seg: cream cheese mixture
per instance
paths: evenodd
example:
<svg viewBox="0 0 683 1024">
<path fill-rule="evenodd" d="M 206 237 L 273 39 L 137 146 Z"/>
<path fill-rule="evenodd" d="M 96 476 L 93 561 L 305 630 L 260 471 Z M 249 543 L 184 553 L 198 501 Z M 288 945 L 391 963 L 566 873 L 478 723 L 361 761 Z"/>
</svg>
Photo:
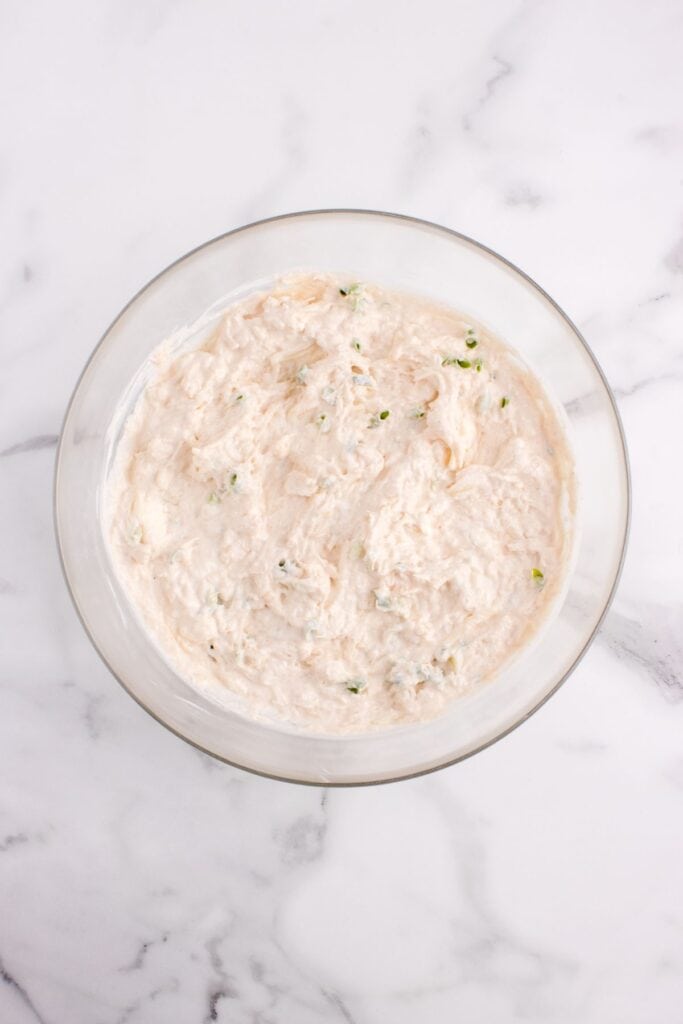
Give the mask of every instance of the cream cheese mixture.
<svg viewBox="0 0 683 1024">
<path fill-rule="evenodd" d="M 196 687 L 223 699 L 248 716 L 279 720 L 327 733 L 360 731 L 434 717 L 456 697 L 487 680 L 535 634 L 563 584 L 571 547 L 574 488 L 573 463 L 564 431 L 541 385 L 515 353 L 470 319 L 427 301 L 325 274 L 294 275 L 229 307 L 212 335 L 195 350 L 176 353 L 162 345 L 153 356 L 155 372 L 126 422 L 107 492 L 107 533 L 117 574 L 150 633 L 177 671 Z"/>
</svg>

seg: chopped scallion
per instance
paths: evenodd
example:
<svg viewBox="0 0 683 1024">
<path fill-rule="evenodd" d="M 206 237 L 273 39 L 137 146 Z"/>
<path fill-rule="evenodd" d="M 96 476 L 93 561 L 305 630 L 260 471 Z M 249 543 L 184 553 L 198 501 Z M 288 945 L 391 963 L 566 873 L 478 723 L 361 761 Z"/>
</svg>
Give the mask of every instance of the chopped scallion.
<svg viewBox="0 0 683 1024">
<path fill-rule="evenodd" d="M 345 683 L 346 688 L 350 693 L 357 694 L 364 690 L 367 684 L 365 680 L 358 678 L 350 679 Z"/>
</svg>

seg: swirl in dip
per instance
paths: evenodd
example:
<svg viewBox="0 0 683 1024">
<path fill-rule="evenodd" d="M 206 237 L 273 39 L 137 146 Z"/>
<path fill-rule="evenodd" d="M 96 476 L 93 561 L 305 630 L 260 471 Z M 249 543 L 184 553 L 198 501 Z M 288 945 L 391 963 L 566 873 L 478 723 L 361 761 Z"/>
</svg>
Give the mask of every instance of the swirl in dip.
<svg viewBox="0 0 683 1024">
<path fill-rule="evenodd" d="M 328 733 L 369 730 L 434 717 L 456 697 L 491 678 L 536 633 L 562 589 L 573 538 L 574 466 L 563 428 L 541 385 L 513 351 L 468 317 L 418 298 L 322 274 L 293 275 L 227 308 L 218 326 L 195 350 L 178 352 L 163 344 L 153 355 L 154 373 L 125 424 L 106 494 L 106 530 L 117 575 L 153 638 L 177 671 L 193 685 L 247 714 Z"/>
</svg>

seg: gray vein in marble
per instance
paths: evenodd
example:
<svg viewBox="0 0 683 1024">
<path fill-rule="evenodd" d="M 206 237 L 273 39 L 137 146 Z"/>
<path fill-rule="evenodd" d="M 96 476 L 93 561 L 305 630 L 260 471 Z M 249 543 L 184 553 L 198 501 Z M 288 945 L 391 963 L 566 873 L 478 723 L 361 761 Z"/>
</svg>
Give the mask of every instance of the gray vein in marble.
<svg viewBox="0 0 683 1024">
<path fill-rule="evenodd" d="M 349 1024 L 356 1024 L 355 1018 L 351 1013 L 344 1001 L 338 993 L 321 987 L 320 991 L 324 999 L 333 1007 L 338 1011 L 341 1018 Z"/>
<path fill-rule="evenodd" d="M 542 204 L 543 200 L 542 195 L 526 183 L 520 182 L 509 189 L 505 196 L 505 205 L 512 207 L 524 207 L 533 210 Z"/>
<path fill-rule="evenodd" d="M 432 103 L 429 98 L 423 97 L 417 102 L 416 121 L 408 140 L 408 157 L 403 177 L 406 188 L 412 190 L 423 173 L 432 163 L 436 151 L 434 130 L 431 124 L 432 114 Z"/>
<path fill-rule="evenodd" d="M 207 1010 L 203 1020 L 203 1024 L 211 1024 L 218 1020 L 218 1005 L 223 1000 L 239 999 L 239 992 L 232 977 L 228 974 L 218 947 L 226 939 L 229 932 L 224 932 L 211 938 L 206 942 L 205 947 L 209 957 L 210 964 L 215 976 L 209 987 L 207 998 Z"/>
<path fill-rule="evenodd" d="M 4 960 L 0 956 L 0 983 L 10 988 L 40 1024 L 46 1024 L 46 1019 L 40 1014 L 24 986 L 9 972 L 5 965 Z"/>
<path fill-rule="evenodd" d="M 41 450 L 56 447 L 58 440 L 58 435 L 54 434 L 47 434 L 45 435 L 36 435 L 0 451 L 0 457 L 6 457 L 30 451 Z"/>
<path fill-rule="evenodd" d="M 328 790 L 323 790 L 320 797 L 320 810 L 318 814 L 310 814 L 299 817 L 282 833 L 276 833 L 275 837 L 279 842 L 281 850 L 281 859 L 284 864 L 290 867 L 299 866 L 311 863 L 323 856 L 328 825 L 327 814 Z"/>
<path fill-rule="evenodd" d="M 102 723 L 100 719 L 99 711 L 104 701 L 103 695 L 99 694 L 91 694 L 86 697 L 86 704 L 83 716 L 89 738 L 95 740 L 99 739 L 102 734 Z"/>
<path fill-rule="evenodd" d="M 144 964 L 150 949 L 160 943 L 162 944 L 167 942 L 169 937 L 169 933 L 164 933 L 159 940 L 147 940 L 141 944 L 135 956 L 131 962 L 123 967 L 119 968 L 119 973 L 129 973 L 133 971 L 141 970 Z"/>
<path fill-rule="evenodd" d="M 611 390 L 614 397 L 620 400 L 629 398 L 643 390 L 649 389 L 653 386 L 665 382 L 683 382 L 683 371 L 672 370 L 668 372 L 656 374 L 639 379 L 629 386 L 611 386 Z M 586 415 L 602 407 L 602 396 L 598 390 L 580 395 L 563 403 L 564 408 L 568 415 Z"/>
<path fill-rule="evenodd" d="M 493 986 L 514 985 L 516 1007 L 519 1016 L 526 1016 L 542 985 L 551 984 L 560 976 L 572 976 L 578 970 L 575 963 L 552 953 L 536 949 L 499 920 L 487 897 L 485 846 L 476 823 L 451 799 L 445 798 L 440 787 L 424 791 L 437 805 L 450 832 L 454 854 L 454 861 L 462 878 L 462 891 L 471 912 L 453 920 L 453 931 L 456 948 L 455 959 L 462 982 L 475 981 Z M 502 974 L 498 960 L 502 956 L 521 961 L 531 969 L 528 977 L 510 979 Z"/>
<path fill-rule="evenodd" d="M 598 641 L 607 645 L 619 659 L 638 664 L 656 684 L 661 694 L 672 703 L 683 702 L 683 644 L 681 640 L 679 624 L 683 619 L 683 607 L 672 608 L 672 625 L 667 624 L 662 608 L 644 603 L 639 606 L 640 620 L 630 617 L 614 608 L 609 613 L 598 636 Z"/>
<path fill-rule="evenodd" d="M 664 266 L 670 271 L 676 274 L 683 273 L 683 234 L 676 242 L 664 259 Z"/>
<path fill-rule="evenodd" d="M 557 743 L 557 748 L 571 753 L 586 754 L 602 754 L 608 749 L 608 745 L 604 742 L 583 738 L 560 740 Z"/>
<path fill-rule="evenodd" d="M 473 126 L 473 118 L 479 115 L 491 101 L 500 87 L 501 83 L 513 73 L 513 67 L 510 63 L 494 53 L 492 60 L 498 65 L 497 71 L 485 81 L 482 93 L 471 110 L 462 116 L 462 126 L 464 130 L 470 132 Z"/>
<path fill-rule="evenodd" d="M 253 981 L 268 994 L 271 1008 L 275 1006 L 278 1000 L 286 991 L 283 987 L 267 979 L 267 969 L 265 964 L 257 957 L 251 956 L 248 961 L 249 972 Z"/>
<path fill-rule="evenodd" d="M 636 141 L 645 143 L 662 154 L 669 154 L 683 143 L 683 131 L 680 125 L 650 125 L 635 134 Z"/>
<path fill-rule="evenodd" d="M 283 862 L 289 866 L 297 866 L 315 861 L 322 855 L 326 831 L 326 821 L 320 821 L 314 816 L 305 816 L 297 819 L 291 824 L 284 834 L 281 841 L 282 850 L 281 855 Z"/>
<path fill-rule="evenodd" d="M 639 307 L 647 306 L 661 302 L 664 300 L 671 298 L 671 291 L 665 291 L 648 297 L 639 303 Z"/>
<path fill-rule="evenodd" d="M 7 835 L 3 840 L 0 840 L 0 853 L 4 853 L 13 848 L 30 842 L 30 839 L 28 835 L 24 833 L 16 833 Z"/>
<path fill-rule="evenodd" d="M 657 374 L 644 378 L 640 379 L 630 386 L 626 387 L 612 387 L 613 395 L 620 399 L 630 397 L 645 389 L 649 389 L 653 385 L 663 382 L 678 382 L 683 381 L 683 371 L 672 371 L 664 373 Z"/>
<path fill-rule="evenodd" d="M 127 1005 L 122 1012 L 117 1018 L 115 1024 L 126 1024 L 136 1014 L 141 1010 L 145 1003 L 154 1001 L 161 995 L 178 991 L 180 984 L 178 978 L 173 978 L 161 985 L 157 986 L 145 995 Z M 141 1019 L 144 1021 L 144 1015 Z"/>
</svg>

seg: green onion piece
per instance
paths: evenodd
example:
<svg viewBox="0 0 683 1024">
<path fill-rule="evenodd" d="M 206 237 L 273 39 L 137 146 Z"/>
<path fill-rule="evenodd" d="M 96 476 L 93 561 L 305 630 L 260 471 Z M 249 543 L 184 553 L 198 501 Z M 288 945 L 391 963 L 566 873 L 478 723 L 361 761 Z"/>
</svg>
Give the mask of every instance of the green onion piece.
<svg viewBox="0 0 683 1024">
<path fill-rule="evenodd" d="M 384 421 L 388 418 L 390 414 L 390 410 L 384 410 L 379 413 L 379 419 Z"/>
<path fill-rule="evenodd" d="M 536 568 L 531 568 L 531 577 L 539 581 L 544 581 L 544 574 L 540 569 Z"/>
<path fill-rule="evenodd" d="M 483 364 L 483 360 L 479 359 L 475 361 L 475 366 L 476 372 L 481 372 L 481 371 Z"/>
<path fill-rule="evenodd" d="M 466 346 L 470 349 L 472 349 L 476 347 L 478 343 L 476 339 L 474 338 L 467 338 L 466 341 Z"/>
<path fill-rule="evenodd" d="M 457 365 L 462 368 L 470 368 L 472 364 L 469 360 L 463 359 L 457 359 Z"/>
<path fill-rule="evenodd" d="M 414 419 L 420 419 L 425 418 L 426 412 L 423 406 L 416 406 L 409 414 L 409 418 Z"/>
<path fill-rule="evenodd" d="M 365 680 L 361 679 L 351 679 L 346 682 L 346 689 L 351 693 L 357 694 L 364 690 L 366 686 Z"/>
<path fill-rule="evenodd" d="M 500 404 L 501 408 L 504 408 L 509 404 L 510 400 L 508 396 L 503 396 L 500 401 Z"/>
<path fill-rule="evenodd" d="M 360 352 L 361 352 L 361 345 L 360 341 L 356 338 L 353 338 L 351 344 L 355 351 Z"/>
<path fill-rule="evenodd" d="M 232 473 L 230 477 L 230 484 L 233 488 L 234 487 L 237 481 L 237 475 L 236 473 Z"/>
</svg>

